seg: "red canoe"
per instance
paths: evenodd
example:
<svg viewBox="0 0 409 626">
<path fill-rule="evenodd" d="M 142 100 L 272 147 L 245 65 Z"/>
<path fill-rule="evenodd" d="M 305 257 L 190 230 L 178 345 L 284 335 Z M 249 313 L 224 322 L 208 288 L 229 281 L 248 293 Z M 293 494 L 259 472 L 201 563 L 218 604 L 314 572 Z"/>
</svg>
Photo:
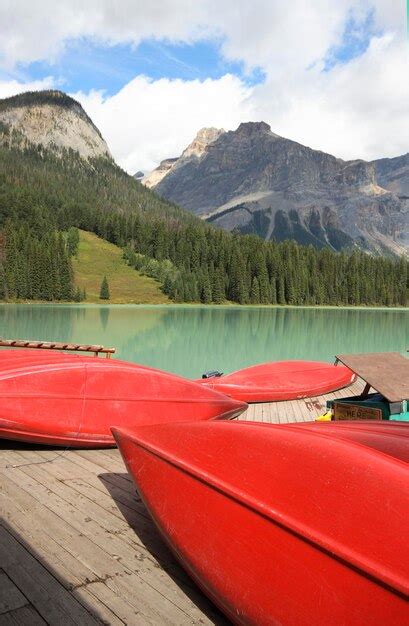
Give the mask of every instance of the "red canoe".
<svg viewBox="0 0 409 626">
<path fill-rule="evenodd" d="M 397 624 L 407 623 L 409 584 L 409 544 L 406 533 L 409 516 L 409 478 L 407 426 L 374 423 L 366 425 L 359 442 L 353 440 L 358 430 L 357 425 L 332 428 L 332 424 L 305 426 L 270 425 L 251 422 L 220 423 L 202 422 L 160 425 L 131 430 L 114 429 L 114 434 L 127 466 L 148 509 L 159 529 L 179 560 L 208 596 L 237 624 L 302 626 L 343 624 L 350 626 Z M 396 437 L 392 448 L 389 440 Z"/>
<path fill-rule="evenodd" d="M 44 444 L 80 447 L 99 447 L 115 445 L 110 428 L 114 426 L 126 427 L 173 421 L 223 419 L 235 417 L 245 410 L 247 405 L 177 376 L 153 369 L 117 360 L 39 351 L 13 351 L 0 351 L 0 437 Z"/>
<path fill-rule="evenodd" d="M 349 369 L 344 366 L 314 361 L 281 361 L 261 364 L 239 370 L 230 374 L 199 379 L 197 382 L 242 401 L 249 402 L 265 402 L 298 399 L 328 393 L 346 386 L 352 383 L 357 378 Z"/>
</svg>

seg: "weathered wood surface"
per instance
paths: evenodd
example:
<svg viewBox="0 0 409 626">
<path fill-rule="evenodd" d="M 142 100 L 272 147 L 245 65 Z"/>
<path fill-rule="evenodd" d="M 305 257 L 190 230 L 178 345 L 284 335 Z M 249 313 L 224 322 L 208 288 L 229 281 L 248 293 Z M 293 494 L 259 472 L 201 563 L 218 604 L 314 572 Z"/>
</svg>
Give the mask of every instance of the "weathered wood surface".
<svg viewBox="0 0 409 626">
<path fill-rule="evenodd" d="M 82 344 L 55 342 L 32 340 L 20 340 L 0 339 L 0 347 L 17 348 L 38 349 L 62 351 L 89 352 L 98 356 L 98 354 L 105 354 L 108 358 L 117 350 L 114 348 L 110 348 L 100 345 Z"/>
<path fill-rule="evenodd" d="M 273 423 L 280 423 L 313 421 L 320 415 L 326 412 L 326 401 L 337 399 L 348 396 L 358 395 L 363 391 L 364 385 L 363 381 L 359 379 L 348 387 L 322 396 L 312 397 L 299 400 L 287 401 L 271 403 L 265 403 L 251 404 L 245 413 L 238 418 L 240 419 Z"/>
<path fill-rule="evenodd" d="M 336 358 L 348 367 L 373 388 L 384 396 L 390 402 L 400 402 L 409 398 L 409 359 L 399 353 L 393 352 L 388 352 L 384 353 L 372 353 L 341 355 L 337 355 Z"/>
<path fill-rule="evenodd" d="M 126 471 L 118 450 L 61 450 L 0 440 L 0 508 L 2 515 L 0 526 L 0 626 L 11 624 L 28 625 L 46 624 L 65 625 L 123 624 L 140 625 L 227 624 L 226 620 L 190 579 L 164 544 L 142 503 Z M 325 399 L 360 393 L 364 383 L 358 382 L 349 388 L 324 397 L 298 401 L 251 405 L 241 419 L 280 423 L 311 420 L 325 411 Z"/>
</svg>

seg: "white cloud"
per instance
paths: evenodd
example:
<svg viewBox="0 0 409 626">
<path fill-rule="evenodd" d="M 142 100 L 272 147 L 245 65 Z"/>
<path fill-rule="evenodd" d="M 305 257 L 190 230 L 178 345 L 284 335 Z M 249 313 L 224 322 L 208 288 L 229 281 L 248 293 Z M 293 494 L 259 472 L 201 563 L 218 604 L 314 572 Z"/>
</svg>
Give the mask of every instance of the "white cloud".
<svg viewBox="0 0 409 626">
<path fill-rule="evenodd" d="M 409 127 L 408 122 L 409 102 L 408 60 L 406 43 L 393 34 L 373 39 L 366 53 L 343 65 L 335 66 L 331 72 L 322 73 L 319 68 L 277 79 L 271 78 L 263 85 L 256 88 L 253 94 L 252 102 L 259 119 L 265 119 L 271 123 L 275 132 L 320 150 L 326 151 L 346 159 L 360 158 L 369 159 L 402 154 L 409 151 Z"/>
<path fill-rule="evenodd" d="M 27 0 L 0 0 L 0 64 L 9 69 L 18 62 L 26 63 L 44 59 L 51 60 L 56 58 L 69 40 L 80 37 L 88 37 L 110 44 L 129 42 L 136 44 L 147 37 L 166 38 L 176 41 L 196 38 L 202 30 L 200 23 L 206 3 L 204 0 L 152 0 L 148 3 L 144 0 L 86 0 L 63 0 L 56 2 L 52 0 L 31 0 L 28 6 Z"/>
<path fill-rule="evenodd" d="M 105 98 L 101 92 L 92 92 L 88 94 L 73 94 L 82 104 L 102 132 L 119 164 L 132 173 L 137 170 L 149 171 L 163 158 L 179 155 L 186 145 L 191 142 L 197 131 L 204 126 L 214 126 L 228 129 L 236 127 L 243 119 L 250 119 L 252 115 L 251 103 L 248 99 L 252 91 L 236 77 L 227 75 L 218 80 L 192 81 L 172 80 L 164 79 L 153 81 L 143 76 L 136 77 L 114 96 Z"/>
<path fill-rule="evenodd" d="M 200 127 L 211 125 L 234 129 L 240 121 L 264 119 L 280 134 L 345 158 L 392 156 L 409 150 L 409 127 L 407 120 L 409 104 L 408 60 L 405 28 L 406 20 L 404 3 L 384 0 L 315 0 L 311 3 L 295 0 L 291 4 L 278 0 L 194 0 L 117 0 L 72 0 L 55 3 L 50 0 L 32 0 L 28 12 L 26 0 L 0 0 L 0 64 L 9 70 L 17 63 L 56 58 L 71 38 L 86 37 L 108 44 L 127 42 L 136 45 L 144 38 L 152 37 L 173 41 L 194 42 L 204 37 L 220 39 L 222 55 L 229 60 L 241 60 L 247 68 L 261 67 L 266 75 L 266 83 L 249 89 L 238 77 L 227 76 L 208 81 L 152 80 L 142 76 L 136 77 L 111 98 L 95 91 L 77 95 L 106 138 L 115 157 L 127 170 L 148 169 L 163 158 L 179 154 Z M 345 26 L 351 17 L 363 21 L 373 11 L 373 29 L 369 49 L 359 57 L 323 73 L 323 63 L 328 51 L 341 44 Z M 44 88 L 43 84 L 22 85 L 21 81 L 0 83 L 0 96 L 27 89 Z"/>
<path fill-rule="evenodd" d="M 250 3 L 246 0 L 174 0 L 116 0 L 60 0 L 32 0 L 27 11 L 27 0 L 0 0 L 0 62 L 9 68 L 18 62 L 28 63 L 37 60 L 55 58 L 70 39 L 81 37 L 88 37 L 110 44 L 130 42 L 136 45 L 146 38 L 167 39 L 173 41 L 194 41 L 204 37 L 224 37 L 223 50 L 228 59 L 242 59 L 250 66 L 259 65 L 266 66 L 283 60 L 287 66 L 305 66 L 322 56 L 328 48 L 341 38 L 346 18 L 352 15 L 362 18 L 370 9 L 375 9 L 375 21 L 380 28 L 403 29 L 405 22 L 405 9 L 402 3 L 391 3 L 387 0 L 316 0 L 309 2 L 294 0 L 289 4 L 280 0 L 254 0 Z"/>
<path fill-rule="evenodd" d="M 16 80 L 0 80 L 0 97 L 1 99 L 5 98 L 21 93 L 28 91 L 35 91 L 53 88 L 55 84 L 53 77 L 47 77 L 41 80 L 27 82 L 23 82 Z"/>
</svg>

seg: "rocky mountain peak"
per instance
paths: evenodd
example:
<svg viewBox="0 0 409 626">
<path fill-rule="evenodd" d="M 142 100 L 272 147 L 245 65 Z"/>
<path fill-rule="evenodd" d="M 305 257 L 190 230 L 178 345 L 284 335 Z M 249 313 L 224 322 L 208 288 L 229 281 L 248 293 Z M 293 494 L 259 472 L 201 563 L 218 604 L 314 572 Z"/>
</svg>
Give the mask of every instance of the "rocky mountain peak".
<svg viewBox="0 0 409 626">
<path fill-rule="evenodd" d="M 144 172 L 143 172 L 140 170 L 138 170 L 134 175 L 133 173 L 133 178 L 134 178 L 139 181 L 141 181 L 142 180 L 144 176 Z"/>
<path fill-rule="evenodd" d="M 183 152 L 182 157 L 186 158 L 191 156 L 200 157 L 203 153 L 209 144 L 217 140 L 225 131 L 224 129 L 218 129 L 214 127 L 206 128 L 206 127 L 199 130 L 195 138 Z"/>
<path fill-rule="evenodd" d="M 177 161 L 180 160 L 176 157 L 162 160 L 157 168 L 156 168 L 151 172 L 143 177 L 141 181 L 146 187 L 151 188 L 156 187 L 159 183 L 168 173 L 174 166 Z"/>
<path fill-rule="evenodd" d="M 209 145 L 216 141 L 222 135 L 226 132 L 224 129 L 218 129 L 214 127 L 206 128 L 206 127 L 199 130 L 193 141 L 185 148 L 180 157 L 166 159 L 161 162 L 158 167 L 148 174 L 142 179 L 142 183 L 151 188 L 155 187 L 173 170 L 193 160 L 200 159 L 205 153 Z"/>
<path fill-rule="evenodd" d="M 312 149 L 273 133 L 266 122 L 243 122 L 236 130 L 223 133 L 207 145 L 197 157 L 191 149 L 197 139 L 164 171 L 163 163 L 151 176 L 161 174 L 152 186 L 159 195 L 189 210 L 215 225 L 231 231 L 256 234 L 266 239 L 294 239 L 303 244 L 311 244 L 317 247 L 329 246 L 335 249 L 359 247 L 369 251 L 380 252 L 407 253 L 409 246 L 409 158 L 405 155 L 393 159 L 368 162 L 361 160 L 344 161 L 326 153 Z"/>
<path fill-rule="evenodd" d="M 80 103 L 63 92 L 56 90 L 45 90 L 36 92 L 27 92 L 8 98 L 0 100 L 0 143 L 13 147 L 24 148 L 31 144 L 40 145 L 57 153 L 64 149 L 71 149 L 78 152 L 80 156 L 87 159 L 97 157 L 112 158 L 108 148 L 100 132 L 86 113 Z"/>
<path fill-rule="evenodd" d="M 267 133 L 273 136 L 278 136 L 272 133 L 270 125 L 265 122 L 261 121 L 259 122 L 242 122 L 239 126 L 235 132 L 236 135 L 243 136 L 248 136 L 260 134 L 265 134 Z"/>
</svg>

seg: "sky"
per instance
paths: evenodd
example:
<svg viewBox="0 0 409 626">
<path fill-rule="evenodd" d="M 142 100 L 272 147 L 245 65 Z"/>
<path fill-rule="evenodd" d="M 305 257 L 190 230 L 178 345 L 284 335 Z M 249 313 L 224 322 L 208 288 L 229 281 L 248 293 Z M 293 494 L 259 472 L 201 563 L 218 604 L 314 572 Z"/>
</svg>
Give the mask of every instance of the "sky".
<svg viewBox="0 0 409 626">
<path fill-rule="evenodd" d="M 251 0 L 109 0 L 30 0 L 29 8 L 26 0 L 0 0 L 0 98 L 29 90 L 52 88 L 61 89 L 78 99 L 103 134 L 116 161 L 129 172 L 151 171 L 162 159 L 179 155 L 202 127 L 213 126 L 233 131 L 241 122 L 264 120 L 278 134 L 345 159 L 357 158 L 372 159 L 409 152 L 409 58 L 405 0 Z"/>
</svg>

